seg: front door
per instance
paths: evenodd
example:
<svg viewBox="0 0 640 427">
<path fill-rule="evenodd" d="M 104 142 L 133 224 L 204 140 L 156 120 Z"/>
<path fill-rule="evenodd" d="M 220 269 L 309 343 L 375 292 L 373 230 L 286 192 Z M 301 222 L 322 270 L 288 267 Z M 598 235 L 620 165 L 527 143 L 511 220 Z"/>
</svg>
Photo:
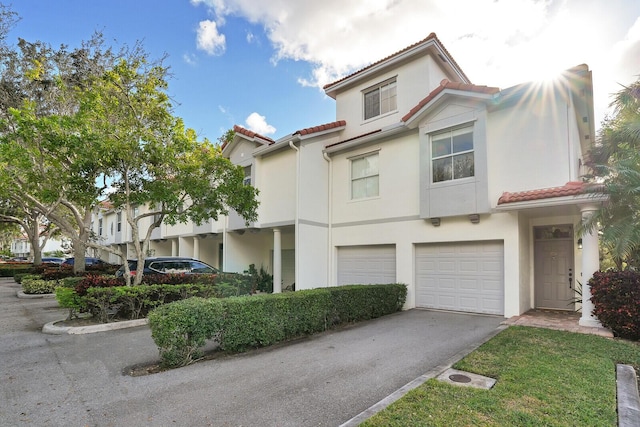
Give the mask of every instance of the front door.
<svg viewBox="0 0 640 427">
<path fill-rule="evenodd" d="M 536 241 L 534 258 L 535 268 L 535 308 L 545 308 L 561 310 L 574 310 L 575 286 L 575 276 L 573 258 L 573 234 L 571 226 L 556 226 L 552 227 L 540 227 L 535 230 Z"/>
</svg>

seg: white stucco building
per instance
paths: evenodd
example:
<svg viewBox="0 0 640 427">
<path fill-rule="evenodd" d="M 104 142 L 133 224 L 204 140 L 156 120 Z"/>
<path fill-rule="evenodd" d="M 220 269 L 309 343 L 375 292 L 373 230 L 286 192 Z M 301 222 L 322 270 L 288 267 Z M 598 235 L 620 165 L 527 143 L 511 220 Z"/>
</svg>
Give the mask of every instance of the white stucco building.
<svg viewBox="0 0 640 427">
<path fill-rule="evenodd" d="M 351 283 L 405 283 L 408 287 L 407 308 L 419 307 L 512 316 L 534 308 L 572 309 L 577 281 L 584 285 L 599 265 L 597 235 L 582 236 L 579 244 L 575 230 L 582 217 L 594 211 L 604 198 L 591 194 L 581 181 L 583 158 L 595 139 L 591 72 L 586 65 L 575 66 L 551 83 L 527 83 L 506 89 L 473 85 L 433 33 L 425 39 L 325 87 L 325 93 L 336 101 L 336 121 L 303 129 L 274 141 L 236 125 L 234 139 L 223 148 L 223 154 L 245 169 L 247 181 L 260 190 L 259 220 L 248 227 L 234 215 L 199 226 L 186 224 L 156 228 L 151 247 L 153 254 L 194 256 L 228 271 L 244 271 L 250 263 L 267 268 L 274 276 L 275 290 L 294 284 L 297 290 Z M 93 225 L 110 244 L 127 244 L 129 237 L 121 215 L 104 208 Z M 586 305 L 581 324 L 597 326 Z"/>
</svg>

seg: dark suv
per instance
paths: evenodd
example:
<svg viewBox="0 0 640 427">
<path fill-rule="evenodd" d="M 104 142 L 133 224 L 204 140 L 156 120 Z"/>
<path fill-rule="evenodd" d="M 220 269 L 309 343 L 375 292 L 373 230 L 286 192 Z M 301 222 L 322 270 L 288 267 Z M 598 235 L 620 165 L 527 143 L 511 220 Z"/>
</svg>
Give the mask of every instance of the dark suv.
<svg viewBox="0 0 640 427">
<path fill-rule="evenodd" d="M 167 256 L 163 257 L 150 257 L 145 259 L 144 264 L 143 274 L 214 274 L 219 273 L 217 269 L 203 262 L 196 259 L 185 257 L 174 257 Z M 129 260 L 128 263 L 131 274 L 134 275 L 138 268 L 138 260 Z M 124 265 L 116 271 L 116 277 L 122 277 L 124 274 Z"/>
</svg>

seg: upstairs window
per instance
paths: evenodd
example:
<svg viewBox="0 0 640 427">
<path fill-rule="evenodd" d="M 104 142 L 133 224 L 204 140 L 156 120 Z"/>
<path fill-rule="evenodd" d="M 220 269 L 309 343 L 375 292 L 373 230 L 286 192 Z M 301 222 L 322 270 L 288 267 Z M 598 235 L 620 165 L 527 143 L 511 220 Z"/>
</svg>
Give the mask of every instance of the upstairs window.
<svg viewBox="0 0 640 427">
<path fill-rule="evenodd" d="M 119 212 L 116 214 L 117 230 L 115 231 L 120 232 L 121 232 L 122 226 L 122 216 L 121 212 Z"/>
<path fill-rule="evenodd" d="M 367 89 L 364 93 L 364 119 L 367 120 L 386 113 L 397 110 L 397 98 L 396 81 L 394 78 L 393 80 L 387 81 L 375 87 Z"/>
<path fill-rule="evenodd" d="M 101 236 L 102 236 L 103 232 L 103 220 L 101 217 L 98 222 L 98 235 Z"/>
<path fill-rule="evenodd" d="M 243 184 L 249 186 L 247 185 L 251 185 L 251 166 L 246 166 L 248 167 L 244 167 L 244 175 Z"/>
<path fill-rule="evenodd" d="M 351 162 L 351 193 L 352 199 L 360 199 L 364 198 L 375 197 L 379 195 L 378 153 L 376 153 L 352 159 Z"/>
<path fill-rule="evenodd" d="M 460 129 L 450 130 L 446 132 L 437 134 L 432 136 L 431 141 L 432 177 L 434 183 L 465 178 L 474 176 L 474 158 L 473 127 L 466 127 Z"/>
</svg>

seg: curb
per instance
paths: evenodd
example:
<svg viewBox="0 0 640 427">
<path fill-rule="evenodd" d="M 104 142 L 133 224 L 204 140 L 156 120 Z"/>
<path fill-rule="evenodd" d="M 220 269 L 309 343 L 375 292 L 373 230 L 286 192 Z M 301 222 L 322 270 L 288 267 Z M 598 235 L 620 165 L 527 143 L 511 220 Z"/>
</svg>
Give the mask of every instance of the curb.
<svg viewBox="0 0 640 427">
<path fill-rule="evenodd" d="M 617 391 L 618 427 L 631 427 L 640 426 L 640 397 L 638 393 L 638 382 L 636 373 L 634 368 L 629 365 L 617 364 L 616 367 L 617 380 L 616 378 Z"/>
<path fill-rule="evenodd" d="M 95 325 L 75 327 L 61 326 L 54 325 L 57 323 L 62 322 L 65 320 L 60 320 L 47 323 L 42 327 L 42 332 L 46 334 L 59 335 L 69 334 L 70 335 L 80 335 L 129 328 L 133 327 L 144 326 L 148 324 L 148 318 L 139 319 L 101 324 Z"/>
<path fill-rule="evenodd" d="M 21 299 L 36 299 L 51 298 L 55 298 L 55 294 L 54 293 L 42 294 L 27 294 L 22 291 L 23 290 L 19 290 L 17 291 L 16 292 L 16 296 Z"/>
</svg>

